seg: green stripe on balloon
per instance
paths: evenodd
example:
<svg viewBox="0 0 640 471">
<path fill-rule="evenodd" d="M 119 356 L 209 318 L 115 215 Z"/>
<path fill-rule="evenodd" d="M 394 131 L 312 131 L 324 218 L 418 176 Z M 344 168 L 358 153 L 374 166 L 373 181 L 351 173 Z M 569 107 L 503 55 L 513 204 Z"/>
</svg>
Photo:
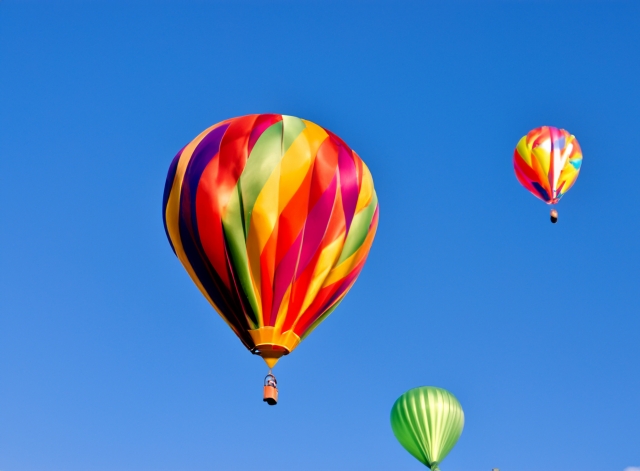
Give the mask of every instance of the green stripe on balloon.
<svg viewBox="0 0 640 471">
<path fill-rule="evenodd" d="M 341 254 L 336 266 L 340 265 L 345 260 L 355 253 L 364 242 L 368 233 L 377 205 L 378 201 L 376 193 L 374 191 L 369 205 L 363 209 L 357 214 L 354 217 Z"/>
<path fill-rule="evenodd" d="M 240 178 L 241 192 L 244 214 L 245 223 L 244 228 L 245 240 L 249 232 L 249 226 L 254 205 L 260 193 L 273 172 L 282 159 L 282 120 L 266 129 L 257 141 L 253 148 Z"/>
<path fill-rule="evenodd" d="M 295 117 L 282 115 L 283 127 L 283 154 L 286 153 L 289 148 L 294 141 L 306 127 L 305 123 L 300 119 Z"/>
<path fill-rule="evenodd" d="M 241 199 L 242 192 L 239 181 L 232 193 L 229 200 L 222 220 L 225 237 L 234 272 L 250 304 L 252 312 L 248 313 L 254 329 L 258 327 L 258 322 L 257 315 L 259 311 L 258 306 L 258 302 L 249 271 L 249 266 L 246 248 L 243 207 Z"/>
</svg>

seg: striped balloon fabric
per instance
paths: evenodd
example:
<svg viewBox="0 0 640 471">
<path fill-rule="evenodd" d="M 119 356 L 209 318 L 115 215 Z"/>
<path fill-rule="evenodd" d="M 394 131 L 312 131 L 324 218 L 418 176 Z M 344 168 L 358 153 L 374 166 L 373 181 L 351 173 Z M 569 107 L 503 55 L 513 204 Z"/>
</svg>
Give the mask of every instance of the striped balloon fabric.
<svg viewBox="0 0 640 471">
<path fill-rule="evenodd" d="M 373 241 L 378 221 L 378 202 L 370 172 L 359 156 L 334 134 L 311 122 L 286 115 L 262 114 L 229 119 L 206 129 L 177 154 L 170 166 L 164 192 L 163 213 L 166 232 L 175 253 L 199 289 L 249 350 L 262 356 L 271 368 L 282 355 L 288 353 L 337 307 L 355 281 L 363 267 Z"/>
<path fill-rule="evenodd" d="M 391 415 L 391 424 L 394 434 L 403 447 L 411 454 L 433 471 L 439 470 L 439 465 L 455 445 L 461 435 L 464 425 L 464 414 L 460 404 L 453 394 L 444 389 L 430 386 L 411 389 L 399 397 L 392 408 Z"/>
<path fill-rule="evenodd" d="M 556 204 L 575 182 L 579 174 L 582 162 L 582 153 L 576 138 L 567 131 L 553 127 L 544 126 L 531 131 L 519 141 L 514 153 L 514 166 L 517 179 L 524 187 L 537 197 L 549 204 Z"/>
</svg>

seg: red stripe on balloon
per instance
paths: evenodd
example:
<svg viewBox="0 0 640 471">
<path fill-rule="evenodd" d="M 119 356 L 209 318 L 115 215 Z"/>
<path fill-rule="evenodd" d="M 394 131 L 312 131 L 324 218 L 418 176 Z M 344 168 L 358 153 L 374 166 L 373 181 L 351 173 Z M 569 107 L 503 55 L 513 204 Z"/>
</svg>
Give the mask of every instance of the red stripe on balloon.
<svg viewBox="0 0 640 471">
<path fill-rule="evenodd" d="M 291 294 L 289 304 L 282 330 L 285 331 L 290 329 L 296 321 L 300 313 L 310 284 L 313 276 L 313 270 L 306 270 L 301 273 L 297 272 L 295 281 L 292 283 Z M 320 254 L 316 252 L 310 263 L 315 265 Z"/>
<path fill-rule="evenodd" d="M 352 153 L 356 167 L 357 176 L 358 182 L 358 194 L 361 190 L 362 186 L 363 172 L 364 172 L 363 165 L 363 161 L 355 151 L 352 151 Z"/>
<path fill-rule="evenodd" d="M 308 215 L 305 226 L 303 244 L 298 265 L 297 273 L 301 273 L 307 266 L 313 256 L 317 251 L 321 243 L 329 224 L 336 197 L 337 187 L 337 175 L 335 175 L 331 183 Z"/>
<path fill-rule="evenodd" d="M 300 186 L 283 210 L 279 217 L 279 222 L 278 243 L 276 255 L 276 267 L 278 267 L 284 258 L 287 257 L 295 240 L 299 238 L 307 218 L 310 188 L 312 177 L 312 168 L 310 168 Z M 293 278 L 293 271 L 289 275 Z"/>
<path fill-rule="evenodd" d="M 336 144 L 333 139 L 325 139 L 319 148 L 317 152 L 312 171 L 312 177 L 311 186 L 308 204 L 309 212 L 317 203 L 331 183 L 338 170 L 338 154 L 339 148 Z"/>
<path fill-rule="evenodd" d="M 358 184 L 354 159 L 351 151 L 343 146 L 340 147 L 338 160 L 340 180 L 340 189 L 342 197 L 342 202 L 347 231 L 349 230 L 352 221 L 355 213 L 358 197 Z"/>
<path fill-rule="evenodd" d="M 272 305 L 272 309 L 270 314 L 272 318 L 278 314 L 282 301 L 287 290 L 292 283 L 295 273 L 302 245 L 303 233 L 301 232 L 291 245 L 288 252 L 281 261 L 276 270 L 274 278 L 274 297 Z"/>
<path fill-rule="evenodd" d="M 205 253 L 214 268 L 224 281 L 226 286 L 231 289 L 231 283 L 227 273 L 227 265 L 222 218 L 230 197 L 244 168 L 247 158 L 247 141 L 252 126 L 256 119 L 256 115 L 252 115 L 238 118 L 232 121 L 226 131 L 221 143 L 218 157 L 209 164 L 202 176 L 196 197 L 196 210 L 200 236 Z"/>
<path fill-rule="evenodd" d="M 274 282 L 274 273 L 275 269 L 274 265 L 278 238 L 278 222 L 276 221 L 274 228 L 260 255 L 260 269 L 261 295 L 263 318 L 265 325 L 271 326 L 275 325 L 276 316 L 271 314 L 274 290 L 273 288 Z"/>
</svg>

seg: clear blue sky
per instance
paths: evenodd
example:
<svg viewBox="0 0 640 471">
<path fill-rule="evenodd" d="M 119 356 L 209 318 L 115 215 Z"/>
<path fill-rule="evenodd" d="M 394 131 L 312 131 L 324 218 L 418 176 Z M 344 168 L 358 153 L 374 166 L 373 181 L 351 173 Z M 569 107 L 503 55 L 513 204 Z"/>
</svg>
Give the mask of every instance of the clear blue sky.
<svg viewBox="0 0 640 471">
<path fill-rule="evenodd" d="M 422 468 L 393 438 L 388 415 L 395 398 L 412 386 L 435 385 L 452 390 L 464 407 L 467 423 L 459 443 L 442 465 L 443 471 L 501 470 L 506 471 L 618 471 L 640 464 L 640 153 L 640 5 L 636 2 L 406 2 L 119 2 L 2 2 L 0 6 L 0 471 L 407 470 Z M 198 292 L 171 251 L 162 227 L 161 202 L 166 171 L 174 154 L 204 128 L 227 117 L 264 112 L 291 114 L 316 122 L 340 135 L 370 166 L 381 203 L 380 227 L 366 268 L 340 308 L 276 369 L 281 389 L 281 404 L 271 408 L 260 402 L 265 363 L 248 353 Z M 511 166 L 513 147 L 528 130 L 543 125 L 562 127 L 577 135 L 585 156 L 580 179 L 559 205 L 560 224 L 550 225 L 547 207 L 518 185 Z"/>
</svg>

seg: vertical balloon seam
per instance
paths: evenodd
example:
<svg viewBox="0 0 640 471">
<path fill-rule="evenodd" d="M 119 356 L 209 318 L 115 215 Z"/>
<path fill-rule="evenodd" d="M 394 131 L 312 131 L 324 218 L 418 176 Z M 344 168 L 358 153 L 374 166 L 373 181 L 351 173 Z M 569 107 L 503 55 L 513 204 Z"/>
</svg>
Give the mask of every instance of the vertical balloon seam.
<svg viewBox="0 0 640 471">
<path fill-rule="evenodd" d="M 246 250 L 244 244 L 244 236 L 245 232 L 244 223 L 244 213 L 241 188 L 242 184 L 241 179 L 239 178 L 232 192 L 228 203 L 221 217 L 225 242 L 228 251 L 229 259 L 229 263 L 235 276 L 237 285 L 247 300 L 248 304 L 247 309 L 257 326 L 260 326 L 260 319 L 258 315 L 257 300 L 253 288 L 253 283 L 250 278 Z"/>
<path fill-rule="evenodd" d="M 423 463 L 427 463 L 429 460 L 428 452 L 423 442 L 426 442 L 427 438 L 418 424 L 414 422 L 412 415 L 409 411 L 410 407 L 415 409 L 415 405 L 411 394 L 405 392 L 405 395 L 401 396 L 396 403 L 397 409 L 399 412 L 396 417 L 404 427 L 405 429 L 409 429 L 411 433 L 398 435 L 395 428 L 393 429 L 400 442 L 406 447 L 401 438 L 409 439 L 413 450 L 407 448 L 410 453 Z"/>
<path fill-rule="evenodd" d="M 423 439 L 417 442 L 422 452 L 424 459 L 424 461 L 429 467 L 431 462 L 431 440 L 430 431 L 428 427 L 428 411 L 424 406 L 424 396 L 412 394 L 407 396 L 407 400 L 414 410 L 418 409 L 422 411 L 424 426 L 418 418 L 407 414 L 409 420 L 411 424 L 411 429 L 414 436 L 414 440 L 419 437 Z M 418 401 L 422 407 L 417 407 Z"/>
</svg>

